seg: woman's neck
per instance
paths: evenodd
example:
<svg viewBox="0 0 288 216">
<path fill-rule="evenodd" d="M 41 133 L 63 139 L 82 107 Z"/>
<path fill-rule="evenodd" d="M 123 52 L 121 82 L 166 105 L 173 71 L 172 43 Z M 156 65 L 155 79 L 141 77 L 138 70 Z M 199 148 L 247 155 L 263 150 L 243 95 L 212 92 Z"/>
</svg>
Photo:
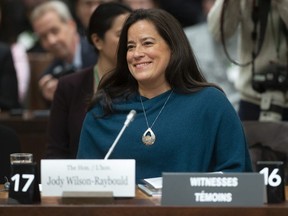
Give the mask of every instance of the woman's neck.
<svg viewBox="0 0 288 216">
<path fill-rule="evenodd" d="M 97 63 L 98 71 L 98 75 L 100 79 L 108 72 L 112 70 L 112 69 L 116 66 L 111 64 L 111 63 L 104 59 L 100 57 L 99 56 Z"/>
</svg>

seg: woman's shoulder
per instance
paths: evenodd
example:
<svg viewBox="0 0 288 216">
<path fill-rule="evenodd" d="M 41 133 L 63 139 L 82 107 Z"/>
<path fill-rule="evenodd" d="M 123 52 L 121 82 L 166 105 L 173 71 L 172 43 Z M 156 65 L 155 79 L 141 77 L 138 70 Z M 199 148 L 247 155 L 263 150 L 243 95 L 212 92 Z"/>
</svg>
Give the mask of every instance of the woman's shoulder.
<svg viewBox="0 0 288 216">
<path fill-rule="evenodd" d="M 215 87 L 206 87 L 199 91 L 199 97 L 201 97 L 201 99 L 208 103 L 209 102 L 215 105 L 220 105 L 222 106 L 226 104 L 230 106 L 230 103 L 224 91 L 221 90 Z"/>
<path fill-rule="evenodd" d="M 60 78 L 59 81 L 61 83 L 69 83 L 73 84 L 74 83 L 78 83 L 85 79 L 89 79 L 87 80 L 93 79 L 93 67 L 89 67 L 75 72 L 71 74 L 69 74 Z"/>
<path fill-rule="evenodd" d="M 227 98 L 224 92 L 224 91 L 221 90 L 215 87 L 207 87 L 203 88 L 203 89 L 199 91 L 199 93 L 204 95 L 208 97 L 210 98 L 208 99 L 214 99 L 212 98 L 216 99 L 214 98 L 218 99 L 223 98 L 223 99 L 225 98 L 226 99 Z"/>
<path fill-rule="evenodd" d="M 225 107 L 230 109 L 232 106 L 224 92 L 219 89 L 215 87 L 205 87 L 197 91 L 187 94 L 178 94 L 179 100 L 178 98 L 178 103 L 182 102 L 188 105 L 190 103 L 195 105 L 196 104 L 203 107 L 211 107 L 214 111 L 217 107 L 222 110 L 224 106 Z"/>
<path fill-rule="evenodd" d="M 88 93 L 93 92 L 94 77 L 93 76 L 93 70 L 92 68 L 88 68 L 90 69 L 82 70 L 78 71 L 68 75 L 64 76 L 59 79 L 58 87 L 58 91 L 65 92 L 67 92 L 69 95 L 73 91 L 78 94 Z"/>
<path fill-rule="evenodd" d="M 224 99 L 226 98 L 227 100 L 225 93 L 219 89 L 215 87 L 203 87 L 203 88 L 194 92 L 192 92 L 188 94 L 182 94 L 182 96 L 186 97 L 190 97 L 195 99 L 212 100 L 218 100 L 222 98 Z"/>
</svg>

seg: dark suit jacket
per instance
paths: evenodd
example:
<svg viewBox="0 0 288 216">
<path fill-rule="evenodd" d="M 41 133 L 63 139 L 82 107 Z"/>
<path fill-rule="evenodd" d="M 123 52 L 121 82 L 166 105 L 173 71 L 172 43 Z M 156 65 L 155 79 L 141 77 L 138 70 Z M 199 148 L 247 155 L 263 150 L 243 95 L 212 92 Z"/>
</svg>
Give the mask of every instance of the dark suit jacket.
<svg viewBox="0 0 288 216">
<path fill-rule="evenodd" d="M 86 37 L 82 36 L 80 38 L 81 47 L 81 51 L 82 67 L 79 69 L 82 69 L 95 65 L 97 61 L 97 55 L 95 51 L 93 46 L 89 43 Z M 48 74 L 52 74 L 56 71 L 54 70 L 62 70 L 58 68 L 63 68 L 61 69 L 65 70 L 65 63 L 64 61 L 59 59 L 55 59 L 44 72 L 43 75 Z"/>
<path fill-rule="evenodd" d="M 0 109 L 5 110 L 9 110 L 15 108 L 19 108 L 18 91 L 18 85 L 16 72 L 13 61 L 11 52 L 10 47 L 2 43 L 0 43 Z"/>
<path fill-rule="evenodd" d="M 52 159 L 72 159 L 76 158 L 77 151 L 78 149 L 79 139 L 83 121 L 86 113 L 88 103 L 93 95 L 94 83 L 93 67 L 80 71 L 60 78 L 52 104 L 49 123 L 48 130 L 48 143 L 46 157 Z"/>
</svg>

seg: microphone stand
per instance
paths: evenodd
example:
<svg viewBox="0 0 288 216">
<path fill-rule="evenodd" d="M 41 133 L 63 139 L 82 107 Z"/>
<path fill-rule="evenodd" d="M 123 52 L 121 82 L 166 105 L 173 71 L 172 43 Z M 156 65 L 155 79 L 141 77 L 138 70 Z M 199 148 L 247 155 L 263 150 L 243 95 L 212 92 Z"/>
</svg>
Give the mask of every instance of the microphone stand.
<svg viewBox="0 0 288 216">
<path fill-rule="evenodd" d="M 107 160 L 111 154 L 115 147 L 121 137 L 123 133 L 130 123 L 131 122 L 132 122 L 136 114 L 136 111 L 135 110 L 131 110 L 127 116 L 123 126 L 113 143 L 106 155 L 105 154 L 104 160 Z"/>
</svg>

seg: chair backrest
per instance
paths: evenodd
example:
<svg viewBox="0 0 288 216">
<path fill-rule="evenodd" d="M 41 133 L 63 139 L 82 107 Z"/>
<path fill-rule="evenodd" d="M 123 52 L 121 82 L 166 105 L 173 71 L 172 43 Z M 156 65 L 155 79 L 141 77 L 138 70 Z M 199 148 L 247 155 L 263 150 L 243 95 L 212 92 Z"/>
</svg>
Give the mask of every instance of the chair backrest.
<svg viewBox="0 0 288 216">
<path fill-rule="evenodd" d="M 251 158 L 253 167 L 255 170 L 257 161 L 284 161 L 285 167 L 288 173 L 288 170 L 288 122 L 271 122 L 249 121 L 244 121 L 243 124 Z"/>
<path fill-rule="evenodd" d="M 47 104 L 44 98 L 43 97 L 38 85 L 38 80 L 39 82 L 40 77 L 52 61 L 53 60 L 53 56 L 51 54 L 47 53 L 28 53 L 28 58 L 30 66 L 30 84 L 28 92 L 28 99 L 26 107 L 29 109 L 48 109 Z"/>
<path fill-rule="evenodd" d="M 19 152 L 21 151 L 20 142 L 18 136 L 14 130 L 5 126 L 0 125 L 0 149 L 1 147 L 0 154 L 0 184 L 1 184 L 5 183 L 5 175 L 9 180 L 10 176 L 10 154 L 12 153 Z"/>
<path fill-rule="evenodd" d="M 244 121 L 243 124 L 249 148 L 258 143 L 262 143 L 262 145 L 270 147 L 274 150 L 282 152 L 287 154 L 288 156 L 288 122 L 269 122 L 249 121 Z"/>
</svg>

